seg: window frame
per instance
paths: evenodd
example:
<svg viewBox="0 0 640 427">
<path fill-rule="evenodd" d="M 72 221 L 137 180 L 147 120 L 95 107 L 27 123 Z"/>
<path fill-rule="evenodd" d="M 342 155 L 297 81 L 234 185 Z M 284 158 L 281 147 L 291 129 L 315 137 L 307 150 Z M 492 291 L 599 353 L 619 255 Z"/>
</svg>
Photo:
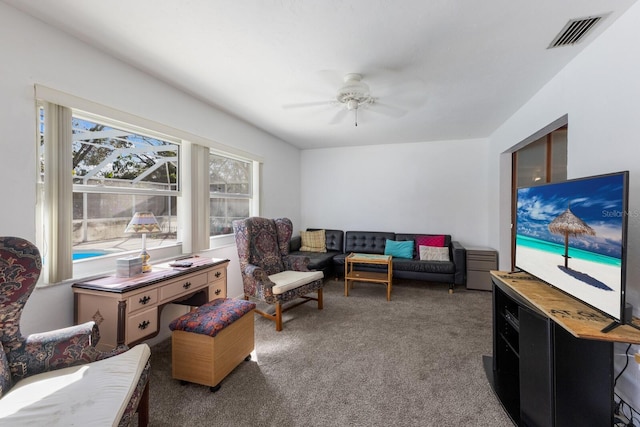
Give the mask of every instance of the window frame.
<svg viewBox="0 0 640 427">
<path fill-rule="evenodd" d="M 234 193 L 211 191 L 211 168 L 209 168 L 209 174 L 208 178 L 209 188 L 209 202 L 210 206 L 213 199 L 238 199 L 247 200 L 249 203 L 249 216 L 255 216 L 259 214 L 258 210 L 255 207 L 254 199 L 256 196 L 255 188 L 258 185 L 254 178 L 255 173 L 256 173 L 251 160 L 226 154 L 213 150 L 209 150 L 209 162 L 211 162 L 211 157 L 214 156 L 245 163 L 249 165 L 248 189 L 247 193 Z M 233 234 L 233 232 L 228 233 L 214 234 L 213 235 L 210 229 L 210 237 L 213 239 L 226 236 Z M 210 224 L 213 218 L 212 214 L 210 212 Z M 235 219 L 243 219 L 239 217 Z"/>
<path fill-rule="evenodd" d="M 259 198 L 261 157 L 154 121 L 43 86 L 36 83 L 34 92 L 36 123 L 40 125 L 39 111 L 40 105 L 50 104 L 71 109 L 88 118 L 94 117 L 101 122 L 145 134 L 157 135 L 171 142 L 179 142 L 180 150 L 178 212 L 178 244 L 170 246 L 157 248 L 148 248 L 151 258 L 157 262 L 203 251 L 217 249 L 235 244 L 233 234 L 218 236 L 209 236 L 208 230 L 209 224 L 209 192 L 195 191 L 188 187 L 201 185 L 208 190 L 209 178 L 208 167 L 191 167 L 203 158 L 208 162 L 208 156 L 201 156 L 210 149 L 220 155 L 235 158 L 252 163 L 252 183 L 253 197 L 250 204 L 251 215 L 259 215 Z M 112 274 L 115 269 L 115 259 L 123 256 L 124 252 L 116 254 L 86 259 L 74 263 L 70 274 L 50 281 L 46 272 L 40 277 L 39 286 L 47 286 L 102 274 Z M 47 226 L 47 218 L 37 214 L 37 224 L 36 243 L 44 256 L 48 250 L 54 250 L 44 237 L 43 228 Z M 36 181 L 38 188 L 36 204 L 41 206 L 46 184 L 37 177 Z M 40 175 L 40 153 L 39 129 L 36 134 L 38 170 Z M 200 212 L 206 204 L 206 217 Z M 207 232 L 203 241 L 201 232 L 204 228 Z M 69 188 L 72 199 L 74 183 Z M 72 249 L 69 248 L 68 259 L 70 262 Z"/>
</svg>

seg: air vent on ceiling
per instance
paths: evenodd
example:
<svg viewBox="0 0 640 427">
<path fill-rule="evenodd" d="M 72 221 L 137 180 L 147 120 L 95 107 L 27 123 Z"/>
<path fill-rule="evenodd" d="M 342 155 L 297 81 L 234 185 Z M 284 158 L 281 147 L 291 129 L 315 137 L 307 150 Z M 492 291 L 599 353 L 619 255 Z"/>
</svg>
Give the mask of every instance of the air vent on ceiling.
<svg viewBox="0 0 640 427">
<path fill-rule="evenodd" d="M 606 15 L 600 15 L 598 16 L 593 16 L 585 18 L 570 20 L 553 40 L 547 48 L 552 48 L 576 44 L 582 40 L 600 21 L 606 17 Z"/>
</svg>

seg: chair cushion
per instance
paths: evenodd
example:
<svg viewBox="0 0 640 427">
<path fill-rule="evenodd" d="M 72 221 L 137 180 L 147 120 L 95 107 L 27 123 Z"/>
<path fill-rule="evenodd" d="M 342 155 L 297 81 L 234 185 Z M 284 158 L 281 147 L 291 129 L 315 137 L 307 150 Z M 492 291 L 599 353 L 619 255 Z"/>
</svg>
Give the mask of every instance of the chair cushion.
<svg viewBox="0 0 640 427">
<path fill-rule="evenodd" d="M 172 321 L 169 326 L 172 331 L 176 330 L 195 333 L 215 337 L 222 330 L 255 308 L 256 304 L 250 301 L 227 298 L 218 298 L 199 307 L 194 311 L 185 314 Z"/>
<path fill-rule="evenodd" d="M 73 425 L 94 426 L 117 426 L 135 390 L 150 355 L 150 350 L 148 344 L 140 344 L 127 351 L 106 359 L 82 365 L 47 372 L 31 376 L 18 382 L 0 400 L 0 420 L 2 425 L 21 426 L 68 426 Z"/>
<path fill-rule="evenodd" d="M 269 278 L 275 285 L 273 288 L 273 294 L 281 294 L 306 284 L 323 278 L 324 276 L 322 271 L 303 271 L 305 272 L 298 271 L 286 270 L 276 274 L 270 275 Z"/>
</svg>

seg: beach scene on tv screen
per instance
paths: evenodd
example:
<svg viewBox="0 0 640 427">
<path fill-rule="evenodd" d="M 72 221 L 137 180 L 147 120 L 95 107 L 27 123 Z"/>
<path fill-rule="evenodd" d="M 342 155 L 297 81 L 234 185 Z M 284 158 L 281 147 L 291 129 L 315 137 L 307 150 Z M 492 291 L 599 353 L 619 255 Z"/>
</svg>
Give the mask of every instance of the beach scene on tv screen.
<svg viewBox="0 0 640 427">
<path fill-rule="evenodd" d="M 625 211 L 624 178 L 622 174 L 617 174 L 519 189 L 517 197 L 516 250 L 516 266 L 596 308 L 618 319 L 620 315 L 623 267 L 623 228 Z"/>
</svg>

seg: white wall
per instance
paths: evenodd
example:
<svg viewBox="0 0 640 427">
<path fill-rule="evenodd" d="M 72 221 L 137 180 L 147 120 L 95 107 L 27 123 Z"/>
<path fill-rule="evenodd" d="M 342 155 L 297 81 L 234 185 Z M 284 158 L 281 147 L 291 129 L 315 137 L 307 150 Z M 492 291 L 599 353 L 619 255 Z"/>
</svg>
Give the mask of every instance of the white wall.
<svg viewBox="0 0 640 427">
<path fill-rule="evenodd" d="M 510 211 L 510 163 L 508 154 L 502 154 L 516 144 L 563 115 L 568 113 L 568 177 L 572 178 L 625 170 L 630 170 L 630 212 L 628 231 L 627 300 L 634 305 L 636 316 L 640 313 L 640 166 L 639 158 L 640 118 L 640 57 L 636 43 L 640 38 L 640 4 L 636 3 L 603 34 L 588 47 L 512 117 L 501 126 L 490 138 L 490 174 L 489 236 L 491 244 L 500 248 L 501 269 L 510 270 L 509 259 Z M 618 382 L 618 389 L 629 399 L 633 396 L 635 409 L 640 409 L 640 367 L 631 360 L 629 369 Z M 621 369 L 625 361 L 624 352 L 626 346 L 616 345 L 616 367 Z M 631 353 L 639 351 L 640 346 L 633 346 Z"/>
<path fill-rule="evenodd" d="M 132 114 L 254 154 L 264 159 L 262 174 L 262 214 L 269 217 L 288 216 L 297 224 L 300 217 L 299 150 L 245 123 L 207 105 L 26 15 L 0 2 L 0 114 L 0 198 L 3 202 L 0 211 L 0 235 L 16 235 L 35 242 L 36 152 L 36 119 L 34 95 L 34 84 L 40 84 L 112 108 Z M 23 314 L 21 325 L 24 333 L 37 332 L 70 325 L 73 321 L 73 297 L 69 285 L 59 285 L 46 289 L 37 289 L 29 301 Z M 239 269 L 234 246 L 211 252 L 211 256 L 232 259 L 230 270 Z M 239 296 L 242 292 L 239 272 L 230 271 L 229 284 L 229 296 Z"/>
<path fill-rule="evenodd" d="M 302 227 L 315 227 L 351 230 L 451 234 L 453 239 L 467 245 L 487 245 L 487 140 L 462 140 L 307 150 L 302 152 L 301 182 L 302 186 Z"/>
</svg>

